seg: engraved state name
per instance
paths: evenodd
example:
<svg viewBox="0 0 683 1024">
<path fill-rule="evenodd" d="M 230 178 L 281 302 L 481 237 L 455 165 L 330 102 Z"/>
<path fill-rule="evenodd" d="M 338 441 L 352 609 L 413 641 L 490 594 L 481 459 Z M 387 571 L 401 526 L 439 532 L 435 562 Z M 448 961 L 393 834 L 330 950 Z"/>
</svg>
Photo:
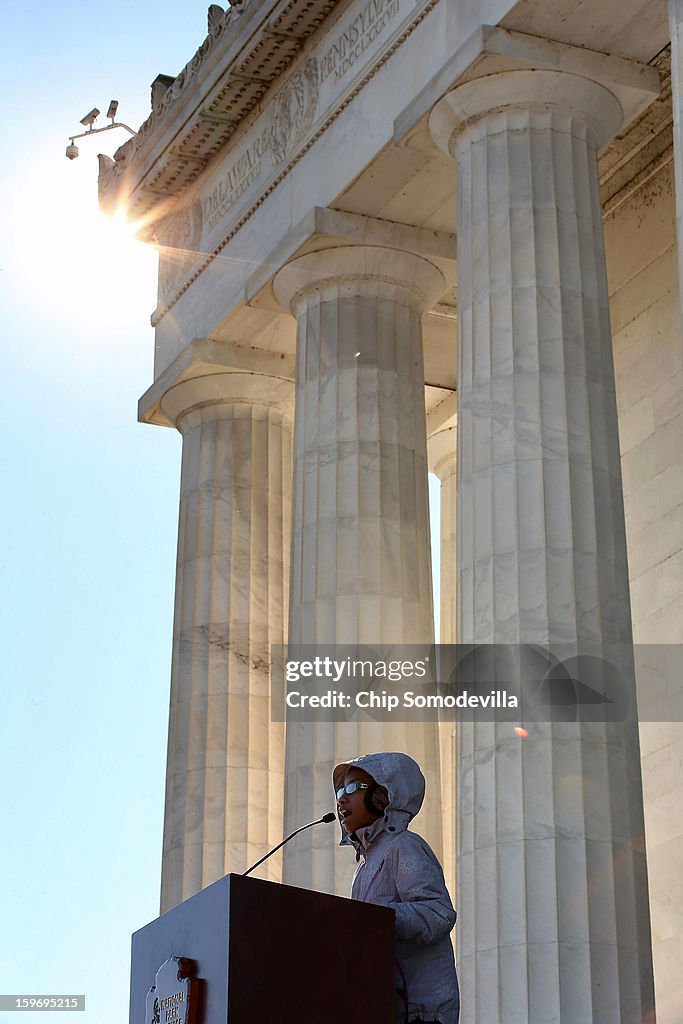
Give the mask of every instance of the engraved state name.
<svg viewBox="0 0 683 1024">
<path fill-rule="evenodd" d="M 360 58 L 368 47 L 381 35 L 400 10 L 400 0 L 368 0 L 346 29 L 340 33 L 321 58 L 311 57 L 301 69 L 293 76 L 271 105 L 271 123 L 263 128 L 254 140 L 231 166 L 213 191 L 201 201 L 203 221 L 209 231 L 213 230 L 226 216 L 232 208 L 261 177 L 264 170 L 262 157 L 266 156 L 270 167 L 278 166 L 286 159 L 294 144 L 301 140 L 312 125 L 317 110 L 319 86 L 332 75 L 337 83 Z"/>
<path fill-rule="evenodd" d="M 400 8 L 400 0 L 370 0 L 328 49 L 319 61 L 321 83 L 334 73 L 335 81 L 339 81 L 358 60 L 370 44 L 379 36 L 398 13 Z"/>
<path fill-rule="evenodd" d="M 203 220 L 209 230 L 213 229 L 223 218 L 238 200 L 260 176 L 262 156 L 270 149 L 271 131 L 269 126 L 264 129 L 231 167 L 210 194 L 202 202 Z"/>
</svg>

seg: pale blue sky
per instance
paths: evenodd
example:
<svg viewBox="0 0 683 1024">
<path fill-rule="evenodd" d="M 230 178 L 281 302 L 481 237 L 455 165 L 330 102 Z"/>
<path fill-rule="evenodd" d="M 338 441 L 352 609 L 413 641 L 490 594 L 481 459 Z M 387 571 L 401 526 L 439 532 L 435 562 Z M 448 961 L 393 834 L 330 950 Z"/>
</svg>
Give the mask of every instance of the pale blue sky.
<svg viewBox="0 0 683 1024">
<path fill-rule="evenodd" d="M 136 402 L 152 381 L 153 334 L 148 320 L 155 303 L 155 255 L 122 237 L 97 214 L 97 152 L 113 153 L 126 137 L 122 131 L 79 142 L 81 157 L 71 164 L 63 155 L 70 134 L 80 130 L 79 119 L 95 105 L 105 112 L 111 97 L 120 101 L 118 118 L 137 128 L 149 112 L 149 85 L 159 72 L 176 75 L 205 37 L 206 0 L 148 0 L 35 5 L 4 1 L 0 5 L 0 89 L 3 97 L 0 222 L 0 303 L 4 357 L 0 472 L 2 479 L 2 695 L 3 833 L 0 848 L 2 947 L 0 954 L 0 993 L 86 993 L 87 1011 L 74 1017 L 49 1012 L 29 1018 L 47 1024 L 71 1018 L 79 1024 L 123 1024 L 128 1018 L 129 934 L 157 914 L 158 902 L 179 472 L 180 439 L 173 431 L 136 424 Z M 26 1022 L 26 1014 L 2 1013 L 2 1024 Z"/>
<path fill-rule="evenodd" d="M 207 4 L 202 0 L 155 0 L 31 5 L 4 2 L 0 21 L 2 118 L 0 277 L 3 354 L 2 447 L 2 689 L 3 835 L 0 847 L 2 946 L 0 954 L 0 992 L 85 992 L 88 1010 L 78 1015 L 43 1013 L 31 1020 L 121 1024 L 127 1020 L 130 932 L 157 914 L 172 614 L 180 440 L 176 433 L 136 423 L 136 399 L 151 384 L 153 341 L 148 317 L 155 304 L 155 256 L 112 235 L 111 244 L 97 214 L 97 151 L 112 153 L 127 137 L 121 131 L 81 143 L 81 157 L 72 164 L 64 158 L 65 145 L 87 110 L 120 100 L 119 117 L 136 128 L 149 113 L 149 84 L 159 72 L 177 73 L 205 36 Z M 2 1013 L 3 1024 L 27 1020 L 26 1014 Z"/>
</svg>

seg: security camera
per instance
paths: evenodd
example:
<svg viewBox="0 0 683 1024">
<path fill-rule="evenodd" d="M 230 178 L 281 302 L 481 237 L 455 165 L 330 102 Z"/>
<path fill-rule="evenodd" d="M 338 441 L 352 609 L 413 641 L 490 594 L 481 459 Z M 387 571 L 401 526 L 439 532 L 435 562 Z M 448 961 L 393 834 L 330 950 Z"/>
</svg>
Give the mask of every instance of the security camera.
<svg viewBox="0 0 683 1024">
<path fill-rule="evenodd" d="M 113 121 L 116 115 L 119 104 L 117 100 L 113 99 L 110 102 L 107 112 L 106 117 Z"/>
<path fill-rule="evenodd" d="M 79 150 L 77 146 L 72 142 L 66 147 L 65 155 L 68 159 L 72 160 L 76 159 L 79 155 Z"/>
<path fill-rule="evenodd" d="M 80 123 L 86 126 L 91 126 L 99 115 L 100 113 L 99 108 L 94 108 L 82 118 Z"/>
</svg>

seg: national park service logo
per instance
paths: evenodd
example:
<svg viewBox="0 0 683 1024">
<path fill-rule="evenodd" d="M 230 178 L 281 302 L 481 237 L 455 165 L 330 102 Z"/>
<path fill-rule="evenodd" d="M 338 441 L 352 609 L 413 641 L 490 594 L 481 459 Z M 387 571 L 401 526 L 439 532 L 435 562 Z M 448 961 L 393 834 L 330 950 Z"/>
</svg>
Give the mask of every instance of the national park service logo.
<svg viewBox="0 0 683 1024">
<path fill-rule="evenodd" d="M 183 957 L 172 957 L 160 967 L 155 976 L 155 983 L 150 989 L 146 997 L 145 1024 L 196 1024 L 197 1010 L 197 1002 L 196 981 L 189 977 L 191 962 Z"/>
</svg>

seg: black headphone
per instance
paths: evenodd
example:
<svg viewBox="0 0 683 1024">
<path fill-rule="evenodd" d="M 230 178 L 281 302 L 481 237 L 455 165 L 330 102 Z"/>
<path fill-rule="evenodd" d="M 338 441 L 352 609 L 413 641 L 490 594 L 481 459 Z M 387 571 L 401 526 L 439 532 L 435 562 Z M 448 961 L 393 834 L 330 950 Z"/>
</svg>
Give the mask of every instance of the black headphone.
<svg viewBox="0 0 683 1024">
<path fill-rule="evenodd" d="M 364 805 L 367 810 L 375 816 L 379 817 L 379 813 L 373 801 L 373 795 L 377 789 L 377 783 L 373 782 L 363 793 L 364 799 Z"/>
<path fill-rule="evenodd" d="M 373 781 L 364 792 L 364 804 L 367 810 L 377 818 L 383 817 L 386 807 L 386 802 L 377 798 L 378 790 L 381 788 L 377 782 Z"/>
</svg>

